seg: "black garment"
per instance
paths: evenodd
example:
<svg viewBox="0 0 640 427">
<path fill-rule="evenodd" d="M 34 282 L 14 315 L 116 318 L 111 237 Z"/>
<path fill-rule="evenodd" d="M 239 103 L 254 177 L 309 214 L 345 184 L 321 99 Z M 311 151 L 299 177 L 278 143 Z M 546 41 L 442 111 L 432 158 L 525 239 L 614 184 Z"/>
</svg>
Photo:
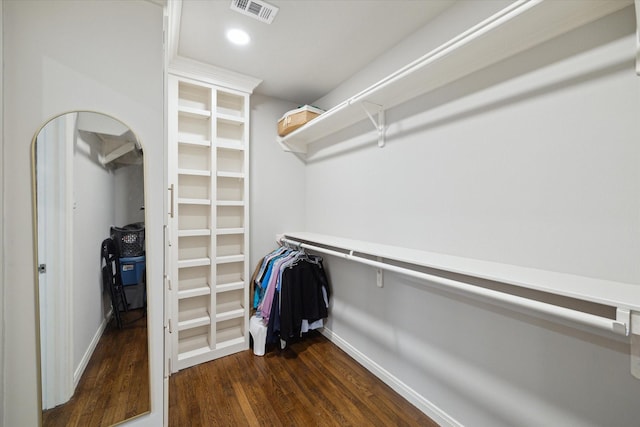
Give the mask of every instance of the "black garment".
<svg viewBox="0 0 640 427">
<path fill-rule="evenodd" d="M 327 288 L 326 276 L 319 260 L 314 262 L 309 259 L 301 259 L 294 265 L 283 270 L 280 294 L 280 337 L 284 340 L 295 337 L 299 337 L 301 333 L 302 320 L 306 319 L 310 323 L 329 316 L 322 289 Z"/>
</svg>

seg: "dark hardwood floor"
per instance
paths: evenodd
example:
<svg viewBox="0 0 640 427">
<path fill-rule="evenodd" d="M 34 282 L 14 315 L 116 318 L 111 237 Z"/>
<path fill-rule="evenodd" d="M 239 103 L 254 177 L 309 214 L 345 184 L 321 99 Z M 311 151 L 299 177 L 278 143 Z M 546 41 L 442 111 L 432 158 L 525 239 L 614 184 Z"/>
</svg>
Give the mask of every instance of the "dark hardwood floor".
<svg viewBox="0 0 640 427">
<path fill-rule="evenodd" d="M 263 357 L 254 356 L 252 351 L 246 351 L 183 370 L 170 377 L 169 410 L 170 427 L 193 426 L 432 426 L 438 425 L 423 414 L 319 333 L 313 332 L 299 342 L 293 344 L 284 350 L 272 349 Z"/>
<path fill-rule="evenodd" d="M 170 376 L 169 393 L 169 423 L 170 427 L 224 426 L 438 426 L 436 424 L 319 333 L 311 332 L 302 340 L 289 346 L 284 351 L 272 347 L 263 358 L 256 356 L 249 350 L 183 370 Z M 146 316 L 120 330 L 111 325 L 104 333 L 72 399 L 66 404 L 47 411 L 43 415 L 44 427 L 78 426 L 108 426 L 149 410 L 148 354 L 146 334 Z M 139 311 L 134 311 L 127 316 L 139 316 Z M 144 373 L 145 381 L 139 381 L 140 373 Z"/>
<path fill-rule="evenodd" d="M 124 329 L 116 329 L 113 319 L 103 334 L 71 400 L 65 404 L 43 412 L 43 423 L 44 427 L 97 426 L 109 426 L 150 410 L 147 326 L 147 319 L 141 309 L 123 313 L 125 325 Z"/>
</svg>

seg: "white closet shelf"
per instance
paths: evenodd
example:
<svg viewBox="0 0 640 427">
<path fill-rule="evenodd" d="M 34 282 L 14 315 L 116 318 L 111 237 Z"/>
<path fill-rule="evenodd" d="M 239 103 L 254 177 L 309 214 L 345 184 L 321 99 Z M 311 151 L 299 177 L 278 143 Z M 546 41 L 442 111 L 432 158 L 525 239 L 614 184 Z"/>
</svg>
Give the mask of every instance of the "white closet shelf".
<svg viewBox="0 0 640 427">
<path fill-rule="evenodd" d="M 234 172 L 224 171 L 221 171 L 217 172 L 217 177 L 222 178 L 232 178 L 243 179 L 246 175 L 242 172 Z"/>
<path fill-rule="evenodd" d="M 216 347 L 217 349 L 245 343 L 244 342 L 244 336 L 242 326 L 237 326 L 221 329 L 216 332 Z"/>
<path fill-rule="evenodd" d="M 186 268 L 211 265 L 211 259 L 209 258 L 193 258 L 195 259 L 190 259 L 178 260 L 178 268 Z"/>
<path fill-rule="evenodd" d="M 436 89 L 479 70 L 632 4 L 633 0 L 610 1 L 598 0 L 594 1 L 572 0 L 555 1 L 551 0 L 519 0 L 499 12 L 357 94 L 337 105 L 313 120 L 282 138 L 277 138 L 280 145 L 287 151 L 306 153 L 308 145 L 367 118 L 368 111 L 375 109 L 380 112 Z M 376 127 L 384 145 L 384 122 L 379 115 Z"/>
<path fill-rule="evenodd" d="M 230 200 L 232 201 L 221 200 L 219 200 L 216 202 L 217 206 L 244 206 L 244 201 Z"/>
<path fill-rule="evenodd" d="M 216 235 L 221 235 L 243 234 L 246 230 L 244 228 L 239 227 L 237 228 L 220 228 L 216 230 Z"/>
<path fill-rule="evenodd" d="M 210 177 L 211 175 L 211 171 L 207 170 L 191 169 L 182 168 L 178 169 L 178 175 L 200 176 L 206 177 Z"/>
<path fill-rule="evenodd" d="M 203 334 L 190 337 L 180 338 L 178 342 L 178 361 L 186 360 L 193 357 L 205 354 L 211 350 L 208 340 L 208 334 Z"/>
<path fill-rule="evenodd" d="M 365 254 L 375 258 L 381 258 L 492 281 L 604 305 L 636 311 L 640 311 L 640 284 L 626 283 L 555 272 L 475 259 L 373 243 L 308 232 L 285 233 L 286 238 L 311 244 L 316 244 L 358 254 Z"/>
<path fill-rule="evenodd" d="M 230 303 L 221 304 L 217 305 L 216 310 L 216 322 L 220 322 L 237 318 L 243 317 L 245 312 L 244 308 L 241 306 L 240 302 L 228 302 Z"/>
<path fill-rule="evenodd" d="M 240 254 L 236 255 L 232 255 L 222 256 L 216 257 L 216 264 L 223 264 L 237 262 L 243 262 L 245 257 L 244 254 Z"/>
<path fill-rule="evenodd" d="M 215 289 L 216 293 L 222 293 L 236 290 L 240 290 L 244 289 L 244 281 L 236 281 L 238 282 L 234 282 L 223 284 L 218 284 Z"/>
<path fill-rule="evenodd" d="M 181 310 L 179 314 L 178 329 L 180 331 L 196 328 L 202 326 L 210 325 L 211 321 L 211 318 L 206 308 L 195 308 L 197 309 Z"/>
<path fill-rule="evenodd" d="M 217 120 L 228 124 L 235 125 L 242 125 L 245 123 L 245 119 L 243 117 L 229 114 L 219 113 L 216 116 Z"/>
<path fill-rule="evenodd" d="M 217 138 L 216 145 L 219 148 L 221 148 L 233 150 L 237 150 L 241 151 L 244 150 L 244 146 L 242 142 L 238 140 L 226 138 Z"/>
<path fill-rule="evenodd" d="M 211 205 L 211 200 L 207 199 L 186 198 L 178 198 L 178 204 L 189 205 Z"/>
<path fill-rule="evenodd" d="M 211 142 L 210 140 L 206 140 L 194 138 L 192 138 L 185 136 L 178 136 L 178 144 L 183 145 L 187 145 L 203 147 L 209 147 L 211 146 Z"/>
<path fill-rule="evenodd" d="M 211 234 L 211 230 L 209 229 L 190 229 L 186 230 L 179 230 L 178 233 L 178 237 L 189 237 L 206 236 L 210 236 Z"/>
<path fill-rule="evenodd" d="M 203 119 L 207 119 L 211 117 L 211 111 L 203 109 L 196 108 L 184 106 L 178 106 L 178 114 L 185 117 L 189 117 Z"/>
<path fill-rule="evenodd" d="M 195 297 L 209 295 L 211 294 L 211 289 L 207 283 L 201 285 L 186 289 L 182 289 L 178 291 L 178 298 L 181 299 L 193 298 Z"/>
</svg>

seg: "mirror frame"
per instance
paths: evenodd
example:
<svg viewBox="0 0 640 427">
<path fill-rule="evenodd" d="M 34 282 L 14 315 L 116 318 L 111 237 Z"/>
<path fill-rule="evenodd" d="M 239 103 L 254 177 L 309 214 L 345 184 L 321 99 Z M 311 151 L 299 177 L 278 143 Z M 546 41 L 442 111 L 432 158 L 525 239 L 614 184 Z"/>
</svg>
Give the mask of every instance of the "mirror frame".
<svg viewBox="0 0 640 427">
<path fill-rule="evenodd" d="M 34 297 L 36 351 L 36 366 L 37 388 L 38 412 L 37 416 L 38 426 L 43 427 L 43 421 L 42 368 L 41 367 L 42 359 L 40 319 L 40 297 L 39 293 L 40 283 L 38 267 L 38 243 L 39 239 L 38 226 L 37 181 L 37 138 L 45 127 L 56 119 L 75 113 L 89 113 L 100 114 L 126 126 L 133 135 L 142 149 L 143 187 L 144 207 L 148 206 L 148 159 L 144 154 L 145 150 L 144 145 L 136 132 L 125 122 L 109 114 L 93 110 L 69 110 L 50 117 L 37 129 L 32 138 L 30 147 L 31 179 L 32 225 L 34 267 L 34 282 L 35 286 Z M 113 425 L 117 425 L 148 415 L 152 412 L 153 399 L 151 367 L 151 346 L 150 319 L 147 312 L 146 319 L 147 325 L 148 371 L 149 393 L 149 409 L 133 416 L 122 420 Z M 145 280 L 145 285 L 148 295 L 148 284 Z M 146 209 L 144 215 L 146 223 L 147 219 Z"/>
</svg>

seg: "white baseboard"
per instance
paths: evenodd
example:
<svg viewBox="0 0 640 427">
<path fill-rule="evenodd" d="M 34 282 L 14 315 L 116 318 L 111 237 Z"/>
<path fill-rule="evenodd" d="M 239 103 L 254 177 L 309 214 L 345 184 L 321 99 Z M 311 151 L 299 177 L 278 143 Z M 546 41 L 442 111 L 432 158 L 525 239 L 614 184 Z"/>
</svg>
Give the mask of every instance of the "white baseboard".
<svg viewBox="0 0 640 427">
<path fill-rule="evenodd" d="M 111 310 L 103 320 L 91 341 L 80 362 L 74 373 L 73 380 L 73 388 L 74 392 L 89 362 L 106 327 L 111 319 L 112 312 Z"/>
<path fill-rule="evenodd" d="M 385 369 L 336 334 L 331 330 L 326 327 L 320 330 L 324 336 L 336 345 L 395 391 L 441 426 L 462 427 L 462 424 L 458 422 L 435 405 Z"/>
</svg>

